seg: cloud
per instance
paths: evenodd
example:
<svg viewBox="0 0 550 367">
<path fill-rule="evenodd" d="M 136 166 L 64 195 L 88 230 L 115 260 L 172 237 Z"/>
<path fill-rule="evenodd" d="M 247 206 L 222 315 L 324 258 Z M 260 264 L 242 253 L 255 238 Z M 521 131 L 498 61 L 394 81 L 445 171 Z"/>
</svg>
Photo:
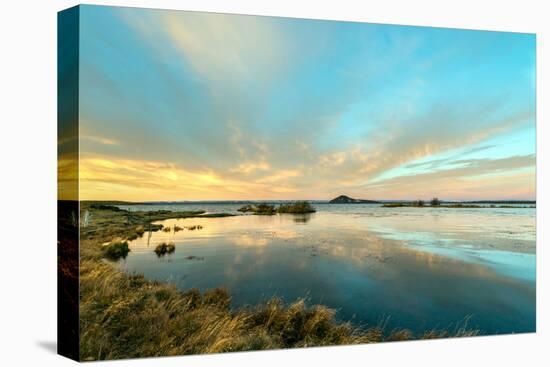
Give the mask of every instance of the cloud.
<svg viewBox="0 0 550 367">
<path fill-rule="evenodd" d="M 266 162 L 261 161 L 259 162 L 245 162 L 240 164 L 236 167 L 230 169 L 230 172 L 245 174 L 248 174 L 259 170 L 262 171 L 266 171 L 270 169 L 270 165 Z"/>
<path fill-rule="evenodd" d="M 118 145 L 121 143 L 117 140 L 105 137 L 90 135 L 82 135 L 81 134 L 80 139 L 87 140 L 94 143 L 98 144 L 107 145 Z"/>
<path fill-rule="evenodd" d="M 288 181 L 289 179 L 294 178 L 301 177 L 303 173 L 299 170 L 295 169 L 296 170 L 279 170 L 272 173 L 268 175 L 257 179 L 256 182 L 260 183 L 277 184 L 281 184 Z"/>
<path fill-rule="evenodd" d="M 494 45 L 486 32 L 478 36 L 484 39 L 473 53 L 465 34 L 446 31 L 445 37 L 436 36 L 427 30 L 394 28 L 383 26 L 190 12 L 158 11 L 122 8 L 115 11 L 125 23 L 116 37 L 103 29 L 100 22 L 87 34 L 86 55 L 82 83 L 84 94 L 82 116 L 86 130 L 81 144 L 84 166 L 89 173 L 85 182 L 90 196 L 120 195 L 146 200 L 144 196 L 170 199 L 259 198 L 328 198 L 335 194 L 347 193 L 366 198 L 376 194 L 382 200 L 388 193 L 377 184 L 414 171 L 439 171 L 444 168 L 488 167 L 489 162 L 458 162 L 473 153 L 480 153 L 493 147 L 486 141 L 498 135 L 511 134 L 534 122 L 534 105 L 508 90 L 516 86 L 513 78 L 478 70 L 480 64 L 489 67 L 501 65 L 500 54 L 488 49 Z M 399 195 L 408 187 L 404 177 L 394 189 Z M 439 159 L 429 158 L 442 153 L 451 157 Z M 512 174 L 504 169 L 498 174 Z"/>
<path fill-rule="evenodd" d="M 428 170 L 431 169 L 435 169 L 460 157 L 483 151 L 496 147 L 496 145 L 486 145 L 477 147 L 463 151 L 461 152 L 446 158 L 430 160 L 425 162 L 413 163 L 407 165 L 404 167 L 409 169 L 416 168 L 420 168 Z"/>
<path fill-rule="evenodd" d="M 479 143 L 487 139 L 507 132 L 532 122 L 534 118 L 534 112 L 530 110 L 521 111 L 499 118 L 495 118 L 499 111 L 500 104 L 488 103 L 479 105 L 470 111 L 464 111 L 457 102 L 457 105 L 440 106 L 414 118 L 397 121 L 380 122 L 380 128 L 366 134 L 363 139 L 353 147 L 348 147 L 330 154 L 338 157 L 343 156 L 338 162 L 342 162 L 337 170 L 340 184 L 348 186 L 361 186 L 374 181 L 383 174 L 395 168 L 406 165 L 410 162 L 439 153 Z M 326 160 L 326 156 L 320 156 L 318 164 L 322 166 Z M 437 165 L 444 162 L 431 162 Z"/>
<path fill-rule="evenodd" d="M 282 184 L 273 186 L 273 183 L 296 175 L 291 172 L 280 172 L 268 176 L 264 182 L 244 179 L 236 179 L 208 169 L 198 170 L 191 170 L 174 163 L 157 161 L 126 159 L 121 159 L 105 156 L 95 156 L 86 154 L 80 158 L 80 195 L 83 200 L 120 200 L 122 193 L 127 200 L 141 201 L 148 200 L 212 200 L 254 199 L 275 199 L 280 197 L 281 193 L 289 193 L 294 191 L 293 187 Z"/>
<path fill-rule="evenodd" d="M 175 11 L 155 11 L 148 14 L 123 10 L 120 14 L 125 21 L 139 31 L 152 43 L 159 43 L 159 30 L 180 53 L 185 61 L 200 75 L 214 82 L 232 81 L 255 80 L 259 82 L 273 78 L 273 74 L 286 65 L 288 58 L 287 44 L 273 24 L 261 17 L 211 13 Z"/>
<path fill-rule="evenodd" d="M 364 190 L 374 195 L 384 195 L 380 197 L 400 199 L 426 198 L 445 195 L 444 199 L 485 198 L 534 198 L 535 180 L 534 170 L 536 162 L 535 155 L 523 155 L 497 159 L 468 159 L 451 161 L 459 167 L 417 174 L 393 177 L 362 186 Z"/>
</svg>

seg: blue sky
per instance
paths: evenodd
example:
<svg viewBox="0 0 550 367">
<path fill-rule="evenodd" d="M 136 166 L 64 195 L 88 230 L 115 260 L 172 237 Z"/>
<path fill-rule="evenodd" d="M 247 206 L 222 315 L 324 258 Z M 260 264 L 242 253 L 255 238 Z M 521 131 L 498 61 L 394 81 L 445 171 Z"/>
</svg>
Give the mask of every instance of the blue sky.
<svg viewBox="0 0 550 367">
<path fill-rule="evenodd" d="M 82 6 L 80 42 L 81 193 L 84 199 L 156 200 L 253 199 L 329 199 L 340 194 L 373 199 L 426 199 L 435 196 L 446 199 L 535 199 L 535 35 L 403 26 L 112 7 Z"/>
</svg>

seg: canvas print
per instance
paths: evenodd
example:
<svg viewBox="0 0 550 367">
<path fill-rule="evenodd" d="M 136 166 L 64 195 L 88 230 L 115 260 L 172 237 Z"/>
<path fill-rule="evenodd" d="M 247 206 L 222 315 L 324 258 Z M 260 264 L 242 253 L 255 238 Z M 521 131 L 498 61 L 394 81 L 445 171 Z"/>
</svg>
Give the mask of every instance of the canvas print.
<svg viewBox="0 0 550 367">
<path fill-rule="evenodd" d="M 58 22 L 58 150 L 58 247 L 59 353 L 81 361 L 293 348 L 536 332 L 536 177 L 535 34 L 335 21 L 86 5 L 60 11 Z"/>
</svg>

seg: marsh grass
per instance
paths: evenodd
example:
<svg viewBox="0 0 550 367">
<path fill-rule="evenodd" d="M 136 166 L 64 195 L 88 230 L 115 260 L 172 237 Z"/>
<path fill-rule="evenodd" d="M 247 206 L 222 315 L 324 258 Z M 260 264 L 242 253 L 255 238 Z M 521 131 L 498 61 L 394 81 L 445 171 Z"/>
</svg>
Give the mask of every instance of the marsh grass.
<svg viewBox="0 0 550 367">
<path fill-rule="evenodd" d="M 196 217 L 207 218 L 216 218 L 231 217 L 236 216 L 235 214 L 227 213 L 207 213 L 209 214 L 204 214 Z"/>
<path fill-rule="evenodd" d="M 478 335 L 476 331 L 462 329 L 455 332 L 434 330 L 418 336 L 405 329 L 397 329 L 387 332 L 381 327 L 357 328 L 348 323 L 342 323 L 335 320 L 336 311 L 321 305 L 307 306 L 304 299 L 286 305 L 282 300 L 275 298 L 256 306 L 234 310 L 230 308 L 231 298 L 227 290 L 217 288 L 202 293 L 195 289 L 183 292 L 170 285 L 147 281 L 140 275 L 126 275 L 105 264 L 86 261 L 82 264 L 81 279 L 81 356 L 83 360 L 95 360 L 210 353 L 368 343 L 409 340 L 420 338 L 431 339 L 436 338 Z"/>
<path fill-rule="evenodd" d="M 171 254 L 174 253 L 176 248 L 174 243 L 172 242 L 162 242 L 155 247 L 154 251 L 157 255 L 159 257 L 163 256 L 167 254 Z"/>
<path fill-rule="evenodd" d="M 188 260 L 204 260 L 204 257 L 196 256 L 194 255 L 190 255 L 185 258 Z"/>
<path fill-rule="evenodd" d="M 255 207 L 252 205 L 248 204 L 241 207 L 242 208 L 237 209 L 237 211 L 242 212 L 253 212 L 255 211 Z"/>
<path fill-rule="evenodd" d="M 270 204 L 265 203 L 262 203 L 253 205 L 248 204 L 238 209 L 237 210 L 241 212 L 251 212 L 257 215 L 273 215 L 277 213 L 275 206 Z"/>
<path fill-rule="evenodd" d="M 430 204 L 432 206 L 440 206 L 441 204 L 441 200 L 438 199 L 440 198 L 435 197 L 431 199 Z"/>
<path fill-rule="evenodd" d="M 297 202 L 286 204 L 281 204 L 277 209 L 278 213 L 301 214 L 315 213 L 317 211 L 316 210 L 309 202 L 305 201 L 297 201 Z"/>
<path fill-rule="evenodd" d="M 357 327 L 335 320 L 336 311 L 322 305 L 309 305 L 302 299 L 288 305 L 277 297 L 258 305 L 235 309 L 231 309 L 231 296 L 227 290 L 216 288 L 202 293 L 195 289 L 180 291 L 173 285 L 146 280 L 142 275 L 124 273 L 102 260 L 112 250 L 106 250 L 115 243 L 119 243 L 114 248 L 120 249 L 127 248 L 127 242 L 114 242 L 113 238 L 127 238 L 131 235 L 145 232 L 151 221 L 171 218 L 196 217 L 201 214 L 182 213 L 132 213 L 135 219 L 134 224 L 129 225 L 123 212 L 97 208 L 93 213 L 95 219 L 87 231 L 81 232 L 80 263 L 80 355 L 82 360 L 98 360 L 209 353 L 367 343 L 396 340 L 403 340 L 477 335 L 477 331 L 464 327 L 454 330 L 431 331 L 418 336 L 404 329 L 396 329 L 388 332 L 382 327 Z M 109 246 L 101 246 L 106 242 L 110 242 Z"/>
<path fill-rule="evenodd" d="M 305 201 L 297 201 L 297 202 L 281 204 L 276 208 L 274 205 L 265 203 L 255 204 L 256 205 L 247 204 L 237 210 L 244 213 L 249 212 L 253 213 L 257 215 L 273 215 L 277 213 L 300 214 L 304 214 L 313 213 L 317 211 L 309 202 Z"/>
<path fill-rule="evenodd" d="M 104 253 L 105 257 L 111 260 L 118 260 L 121 258 L 126 258 L 126 257 L 130 250 L 128 244 L 125 240 L 124 242 L 116 241 L 117 242 L 112 242 L 104 247 Z"/>
<path fill-rule="evenodd" d="M 386 207 L 391 207 L 389 208 L 395 207 L 399 207 L 408 206 L 404 203 L 400 202 L 393 202 L 391 203 L 385 203 L 381 206 Z"/>
<path fill-rule="evenodd" d="M 263 203 L 261 204 L 256 205 L 254 213 L 260 215 L 274 215 L 276 212 L 274 205 Z"/>
</svg>

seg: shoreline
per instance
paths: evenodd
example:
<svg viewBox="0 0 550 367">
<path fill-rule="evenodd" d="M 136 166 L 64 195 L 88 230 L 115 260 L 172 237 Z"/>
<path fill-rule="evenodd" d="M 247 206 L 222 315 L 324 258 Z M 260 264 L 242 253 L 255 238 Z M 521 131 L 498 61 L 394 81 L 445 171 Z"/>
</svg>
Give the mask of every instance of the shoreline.
<svg viewBox="0 0 550 367">
<path fill-rule="evenodd" d="M 161 230 L 162 225 L 152 225 L 154 221 L 178 218 L 212 218 L 198 212 L 129 212 L 119 209 L 105 208 L 93 209 L 90 203 L 82 203 L 82 211 L 90 210 L 92 221 L 82 230 L 80 279 L 81 355 L 82 360 L 116 359 L 152 356 L 304 347 L 328 345 L 360 344 L 387 341 L 469 336 L 479 335 L 479 331 L 460 327 L 455 330 L 431 330 L 417 336 L 405 329 L 384 330 L 378 326 L 366 328 L 354 327 L 348 322 L 335 321 L 336 311 L 322 305 L 307 306 L 303 298 L 287 305 L 276 298 L 261 304 L 233 309 L 229 307 L 231 296 L 226 290 L 215 288 L 202 293 L 195 289 L 183 291 L 177 289 L 174 285 L 147 280 L 143 275 L 128 274 L 118 269 L 104 257 L 102 243 L 144 235 L 146 229 Z"/>
</svg>

